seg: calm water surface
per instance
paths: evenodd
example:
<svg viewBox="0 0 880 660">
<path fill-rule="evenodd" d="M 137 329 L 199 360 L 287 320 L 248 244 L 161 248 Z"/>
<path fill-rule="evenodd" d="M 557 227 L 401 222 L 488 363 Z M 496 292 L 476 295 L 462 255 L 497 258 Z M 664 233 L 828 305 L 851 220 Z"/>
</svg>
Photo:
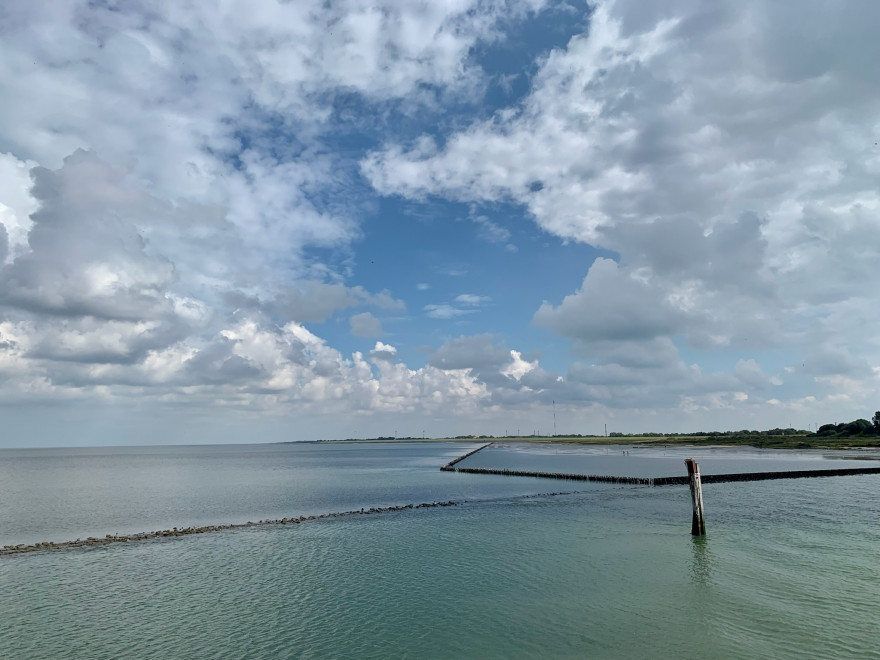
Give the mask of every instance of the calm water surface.
<svg viewBox="0 0 880 660">
<path fill-rule="evenodd" d="M 258 528 L 118 546 L 0 558 L 0 658 L 170 658 L 585 658 L 673 657 L 678 658 L 876 658 L 880 649 L 880 506 L 877 476 L 705 485 L 708 537 L 696 541 L 689 535 L 690 505 L 686 487 L 644 488 L 442 473 L 436 468 L 473 446 L 449 443 L 401 445 L 285 445 L 0 452 L 3 542 L 68 538 L 106 531 L 134 531 L 202 521 L 214 523 L 448 499 L 468 499 L 463 506 L 316 521 L 296 526 Z M 695 454 L 703 471 L 730 472 L 730 465 L 747 465 L 750 472 L 789 462 L 797 469 L 829 466 L 820 454 L 676 450 L 653 459 L 676 461 Z M 510 467 L 529 456 L 531 470 L 556 462 L 556 448 L 489 449 L 467 460 L 493 460 L 491 467 Z M 650 451 L 565 448 L 567 462 L 601 474 L 612 464 L 590 463 L 590 456 L 629 462 L 653 460 Z M 521 497 L 528 494 L 575 489 L 579 492 L 551 497 Z"/>
</svg>

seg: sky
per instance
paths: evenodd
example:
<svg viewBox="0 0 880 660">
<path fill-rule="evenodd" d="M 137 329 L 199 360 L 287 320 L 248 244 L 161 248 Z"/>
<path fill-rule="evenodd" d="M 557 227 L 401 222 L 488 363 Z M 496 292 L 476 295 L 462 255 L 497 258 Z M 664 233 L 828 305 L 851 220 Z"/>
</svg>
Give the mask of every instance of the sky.
<svg viewBox="0 0 880 660">
<path fill-rule="evenodd" d="M 283 441 L 360 437 L 485 435 L 807 428 L 870 416 L 880 407 L 880 4 L 870 0 L 837 2 L 492 0 L 168 2 L 95 0 L 58 3 L 6 0 L 0 17 L 0 447 Z"/>
</svg>

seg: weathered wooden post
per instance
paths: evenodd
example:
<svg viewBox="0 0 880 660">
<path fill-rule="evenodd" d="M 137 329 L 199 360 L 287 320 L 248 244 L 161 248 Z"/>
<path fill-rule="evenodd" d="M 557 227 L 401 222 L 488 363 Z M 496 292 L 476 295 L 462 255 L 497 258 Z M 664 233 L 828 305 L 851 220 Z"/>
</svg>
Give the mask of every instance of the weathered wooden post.
<svg viewBox="0 0 880 660">
<path fill-rule="evenodd" d="M 701 487 L 701 480 L 698 465 L 695 460 L 688 457 L 685 461 L 688 471 L 690 491 L 691 492 L 693 508 L 692 525 L 692 535 L 697 536 L 702 536 L 706 534 Z"/>
</svg>

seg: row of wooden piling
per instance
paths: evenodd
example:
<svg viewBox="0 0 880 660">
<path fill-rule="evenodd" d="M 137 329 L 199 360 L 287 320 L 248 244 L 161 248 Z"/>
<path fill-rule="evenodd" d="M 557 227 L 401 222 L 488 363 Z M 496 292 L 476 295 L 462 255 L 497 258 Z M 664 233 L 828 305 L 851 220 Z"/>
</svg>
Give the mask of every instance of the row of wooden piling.
<svg viewBox="0 0 880 660">
<path fill-rule="evenodd" d="M 658 486 L 689 484 L 693 503 L 692 535 L 705 535 L 705 527 L 701 488 L 701 481 L 716 483 L 801 478 L 880 474 L 880 467 L 722 474 L 701 476 L 696 462 L 690 458 L 685 460 L 688 470 L 688 476 L 661 477 L 652 478 L 573 474 L 479 468 L 454 468 L 455 464 L 493 444 L 488 443 L 443 466 L 440 470 L 479 474 L 489 474 L 622 484 Z M 362 508 L 357 510 L 252 522 L 178 528 L 122 535 L 116 534 L 62 542 L 40 542 L 33 544 L 3 545 L 0 549 L 0 556 L 35 552 L 101 546 L 118 543 L 175 537 L 260 526 L 295 524 L 322 519 L 436 507 L 457 506 L 464 501 L 449 501 L 381 507 Z M 535 496 L 552 496 L 564 493 L 548 493 Z"/>
<path fill-rule="evenodd" d="M 658 477 L 651 478 L 602 475 L 591 475 L 483 468 L 454 468 L 455 464 L 485 447 L 481 447 L 447 464 L 441 469 L 447 471 L 455 471 L 464 473 L 543 478 L 566 480 L 654 486 L 681 485 L 689 485 L 693 508 L 691 533 L 696 536 L 706 535 L 706 529 L 701 486 L 703 481 L 710 483 L 717 483 L 806 478 L 880 474 L 880 467 L 776 471 L 722 474 L 701 476 L 698 465 L 693 458 L 685 459 L 688 475 L 684 476 Z"/>
<path fill-rule="evenodd" d="M 741 473 L 702 475 L 702 483 L 720 483 L 767 480 L 829 477 L 880 474 L 880 467 L 869 467 L 867 468 L 848 468 L 790 471 L 774 471 L 750 473 Z M 675 476 L 673 477 L 659 477 L 652 480 L 654 486 L 675 485 L 684 485 L 690 483 L 687 476 Z"/>
<path fill-rule="evenodd" d="M 533 471 L 526 471 L 502 469 L 476 468 L 458 468 L 453 470 L 461 473 L 484 474 L 491 474 L 507 476 L 546 478 L 576 481 L 583 481 L 638 485 L 653 485 L 650 478 L 620 476 L 598 475 L 588 475 L 572 473 L 548 473 Z"/>
<path fill-rule="evenodd" d="M 450 468 L 448 464 L 441 470 L 477 474 L 485 474 L 565 480 L 655 486 L 688 485 L 690 481 L 690 476 L 642 477 L 603 475 L 588 475 L 573 473 L 550 473 L 546 472 L 483 468 Z M 768 480 L 880 474 L 880 467 L 852 468 L 794 471 L 775 471 L 751 473 L 740 473 L 705 475 L 701 477 L 703 483 L 719 483 Z"/>
<path fill-rule="evenodd" d="M 454 466 L 458 463 L 484 449 L 492 445 L 494 443 L 489 442 L 453 460 L 441 467 L 441 471 L 455 471 Z"/>
<path fill-rule="evenodd" d="M 49 541 L 30 544 L 6 545 L 0 547 L 0 556 L 29 553 L 37 551 L 60 550 L 101 546 L 113 544 L 183 536 L 262 526 L 295 524 L 324 519 L 391 512 L 412 509 L 455 506 L 462 503 L 450 500 L 446 501 L 383 507 L 362 508 L 358 510 L 302 516 L 252 522 L 177 528 L 129 534 L 108 534 L 103 537 L 89 537 L 72 541 L 56 542 Z"/>
</svg>

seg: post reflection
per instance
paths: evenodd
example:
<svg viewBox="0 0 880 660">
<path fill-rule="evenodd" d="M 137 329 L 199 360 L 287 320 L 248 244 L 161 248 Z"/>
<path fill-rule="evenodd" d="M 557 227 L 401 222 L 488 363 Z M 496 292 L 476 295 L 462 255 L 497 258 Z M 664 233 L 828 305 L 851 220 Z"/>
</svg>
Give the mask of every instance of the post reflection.
<svg viewBox="0 0 880 660">
<path fill-rule="evenodd" d="M 691 573 L 694 583 L 702 585 L 706 585 L 711 583 L 713 569 L 713 565 L 715 560 L 706 536 L 691 536 L 692 548 L 692 556 Z"/>
</svg>

